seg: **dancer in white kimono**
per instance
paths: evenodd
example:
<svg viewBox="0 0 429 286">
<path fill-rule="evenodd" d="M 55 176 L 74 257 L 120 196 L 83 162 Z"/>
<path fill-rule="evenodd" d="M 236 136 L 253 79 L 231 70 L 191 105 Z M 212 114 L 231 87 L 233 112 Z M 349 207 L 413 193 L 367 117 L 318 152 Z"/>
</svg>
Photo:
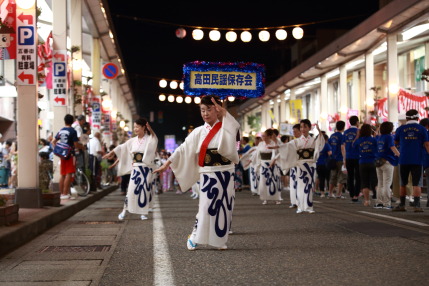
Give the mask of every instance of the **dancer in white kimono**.
<svg viewBox="0 0 429 286">
<path fill-rule="evenodd" d="M 256 159 L 255 159 L 259 152 L 255 152 L 257 148 L 257 146 L 253 146 L 245 153 L 244 153 L 240 159 L 240 161 L 245 171 L 249 170 L 249 180 L 250 188 L 252 196 L 256 196 L 259 195 L 258 189 L 259 177 L 259 171 L 257 167 L 255 165 Z"/>
<path fill-rule="evenodd" d="M 182 189 L 186 191 L 199 180 L 200 184 L 199 207 L 194 228 L 187 241 L 188 250 L 195 250 L 198 244 L 208 245 L 222 249 L 226 249 L 231 222 L 235 196 L 234 181 L 235 164 L 239 162 L 236 136 L 239 130 L 240 125 L 221 105 L 220 100 L 215 96 L 202 96 L 200 107 L 201 115 L 205 124 L 194 129 L 187 137 L 184 143 L 178 147 L 165 164 L 153 172 L 162 172 L 170 165 Z"/>
<path fill-rule="evenodd" d="M 310 213 L 316 213 L 313 209 L 313 190 L 315 185 L 316 163 L 319 153 L 324 148 L 325 141 L 323 136 L 318 136 L 315 138 L 309 135 L 309 132 L 311 128 L 311 122 L 307 119 L 300 120 L 300 130 L 302 134 L 299 138 L 295 139 L 288 143 L 281 145 L 279 149 L 280 152 L 279 163 L 282 169 L 286 169 L 296 167 L 295 179 L 297 192 L 297 213 L 307 212 Z M 320 135 L 320 130 L 318 124 L 315 125 Z M 292 180 L 292 172 L 291 174 L 291 182 Z"/>
<path fill-rule="evenodd" d="M 128 187 L 123 210 L 118 216 L 119 220 L 124 220 L 127 211 L 131 213 L 140 214 L 142 220 L 147 219 L 147 215 L 151 206 L 150 204 L 153 195 L 152 188 L 153 174 L 152 174 L 158 141 L 157 137 L 146 120 L 141 117 L 134 122 L 134 132 L 137 136 L 130 139 L 126 142 L 118 146 L 103 157 L 108 159 L 113 158 L 115 154 L 119 160 L 118 171 L 118 176 L 131 172 L 130 181 Z"/>
<path fill-rule="evenodd" d="M 259 169 L 260 178 L 258 186 L 259 195 L 263 205 L 267 205 L 267 201 L 276 201 L 276 204 L 281 204 L 281 194 L 280 189 L 278 185 L 280 181 L 280 173 L 275 169 L 279 168 L 274 164 L 271 164 L 275 157 L 275 153 L 273 149 L 278 148 L 278 145 L 272 141 L 273 129 L 267 129 L 262 135 L 262 142 L 258 146 L 256 151 L 258 155 L 254 157 L 256 161 L 255 164 Z"/>
</svg>

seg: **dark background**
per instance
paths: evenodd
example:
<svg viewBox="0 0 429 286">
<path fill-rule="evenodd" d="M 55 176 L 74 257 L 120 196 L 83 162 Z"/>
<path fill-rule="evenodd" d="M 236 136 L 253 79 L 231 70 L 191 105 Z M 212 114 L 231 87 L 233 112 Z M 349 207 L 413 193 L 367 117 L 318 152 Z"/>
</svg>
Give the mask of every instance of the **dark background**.
<svg viewBox="0 0 429 286">
<path fill-rule="evenodd" d="M 104 4 L 113 24 L 113 31 L 117 38 L 123 63 L 128 75 L 139 115 L 148 118 L 153 111 L 155 116 L 151 124 L 162 143 L 164 135 L 173 134 L 180 141 L 186 137 L 190 125 L 197 126 L 202 124 L 198 106 L 194 104 L 161 102 L 157 99 L 160 93 L 180 95 L 182 90 L 161 89 L 158 84 L 161 78 L 181 80 L 184 63 L 198 60 L 220 62 L 253 62 L 264 64 L 266 69 L 266 87 L 300 62 L 291 60 L 291 46 L 298 44 L 302 52 L 301 62 L 333 40 L 365 20 L 379 9 L 379 2 L 375 0 L 345 1 L 261 1 L 256 4 L 245 1 L 185 1 L 169 3 L 158 1 L 137 1 L 103 0 Z M 257 31 L 252 31 L 252 41 L 244 44 L 239 38 L 233 43 L 228 43 L 224 37 L 225 31 L 221 31 L 222 37 L 217 43 L 208 39 L 208 30 L 204 30 L 205 34 L 201 41 L 192 40 L 192 28 L 185 28 L 188 34 L 182 39 L 176 38 L 175 31 L 182 25 L 225 28 L 255 28 L 294 25 L 305 23 L 313 24 L 302 26 L 305 35 L 299 42 L 292 37 L 292 28 L 285 28 L 288 33 L 287 40 L 281 41 L 276 39 L 273 31 L 268 42 L 261 42 L 258 38 Z M 238 100 L 228 105 L 239 105 L 244 100 Z M 311 49 L 303 49 L 309 44 L 313 45 Z M 162 121 L 159 117 L 158 113 L 162 113 Z"/>
</svg>

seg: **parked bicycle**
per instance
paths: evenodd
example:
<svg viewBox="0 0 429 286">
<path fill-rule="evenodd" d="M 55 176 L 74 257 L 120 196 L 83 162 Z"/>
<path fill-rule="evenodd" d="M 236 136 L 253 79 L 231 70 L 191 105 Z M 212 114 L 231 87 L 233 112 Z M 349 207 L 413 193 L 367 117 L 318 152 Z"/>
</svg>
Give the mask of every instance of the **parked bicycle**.
<svg viewBox="0 0 429 286">
<path fill-rule="evenodd" d="M 84 171 L 80 168 L 76 168 L 76 171 L 72 177 L 71 188 L 74 188 L 78 195 L 83 197 L 88 195 L 88 194 L 90 190 L 90 181 Z"/>
</svg>

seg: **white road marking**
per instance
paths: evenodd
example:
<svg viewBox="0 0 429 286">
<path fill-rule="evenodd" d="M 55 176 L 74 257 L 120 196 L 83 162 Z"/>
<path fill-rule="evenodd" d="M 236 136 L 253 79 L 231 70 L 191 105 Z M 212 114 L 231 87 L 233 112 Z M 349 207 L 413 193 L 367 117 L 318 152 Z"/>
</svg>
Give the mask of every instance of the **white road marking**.
<svg viewBox="0 0 429 286">
<path fill-rule="evenodd" d="M 374 213 L 363 211 L 358 211 L 358 212 L 367 214 L 375 216 L 377 216 L 390 219 L 399 221 L 408 223 L 413 224 L 420 226 L 429 226 L 428 224 L 423 223 L 410 220 L 408 220 L 400 218 L 384 215 Z"/>
<path fill-rule="evenodd" d="M 154 262 L 154 285 L 159 286 L 174 286 L 174 274 L 171 261 L 166 238 L 164 228 L 161 211 L 159 204 L 158 198 L 155 194 L 154 199 L 153 226 Z"/>
</svg>

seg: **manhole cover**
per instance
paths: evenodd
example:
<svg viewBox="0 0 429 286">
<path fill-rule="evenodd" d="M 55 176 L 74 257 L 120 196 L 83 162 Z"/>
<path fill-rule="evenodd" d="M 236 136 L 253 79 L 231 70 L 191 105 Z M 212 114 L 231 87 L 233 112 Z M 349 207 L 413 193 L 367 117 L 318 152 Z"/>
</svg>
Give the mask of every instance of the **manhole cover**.
<svg viewBox="0 0 429 286">
<path fill-rule="evenodd" d="M 86 224 L 90 225 L 103 224 L 119 224 L 125 222 L 123 221 L 80 221 L 76 223 L 81 224 Z"/>
<path fill-rule="evenodd" d="M 49 246 L 42 248 L 44 249 L 39 250 L 39 253 L 50 252 L 105 252 L 110 250 L 111 245 L 96 245 L 92 246 Z"/>
</svg>

